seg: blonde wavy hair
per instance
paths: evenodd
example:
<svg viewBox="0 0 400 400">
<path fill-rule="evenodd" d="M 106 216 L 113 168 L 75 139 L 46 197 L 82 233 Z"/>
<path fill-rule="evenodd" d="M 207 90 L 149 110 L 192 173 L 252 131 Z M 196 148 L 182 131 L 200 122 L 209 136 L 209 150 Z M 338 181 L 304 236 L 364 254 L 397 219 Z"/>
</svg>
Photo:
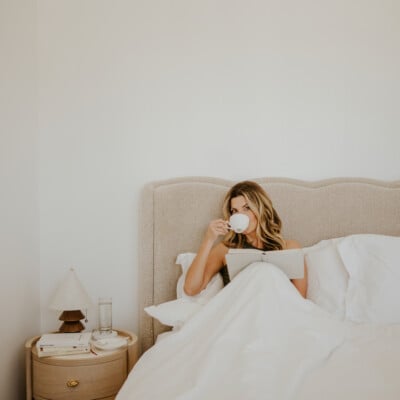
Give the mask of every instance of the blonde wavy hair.
<svg viewBox="0 0 400 400">
<path fill-rule="evenodd" d="M 262 241 L 264 250 L 282 250 L 285 246 L 285 242 L 281 234 L 282 223 L 280 218 L 273 206 L 272 202 L 263 188 L 255 182 L 251 181 L 244 181 L 236 184 L 229 190 L 225 197 L 223 205 L 223 213 L 224 219 L 228 220 L 232 214 L 231 207 L 231 199 L 239 196 L 243 196 L 251 210 L 257 218 L 256 236 Z M 230 248 L 242 248 L 246 246 L 246 239 L 245 235 L 236 233 L 231 229 L 224 238 L 223 243 Z"/>
</svg>

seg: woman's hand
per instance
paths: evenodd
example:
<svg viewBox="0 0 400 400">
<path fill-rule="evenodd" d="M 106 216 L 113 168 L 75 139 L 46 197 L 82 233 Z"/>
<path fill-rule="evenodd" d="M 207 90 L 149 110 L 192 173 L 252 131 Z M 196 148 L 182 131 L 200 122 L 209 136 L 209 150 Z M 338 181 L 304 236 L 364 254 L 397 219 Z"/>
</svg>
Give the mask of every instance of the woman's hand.
<svg viewBox="0 0 400 400">
<path fill-rule="evenodd" d="M 222 219 L 215 219 L 217 220 L 213 220 L 209 223 L 208 228 L 205 235 L 207 239 L 213 242 L 220 236 L 222 235 L 226 235 L 228 233 L 229 229 L 229 222 Z"/>
</svg>

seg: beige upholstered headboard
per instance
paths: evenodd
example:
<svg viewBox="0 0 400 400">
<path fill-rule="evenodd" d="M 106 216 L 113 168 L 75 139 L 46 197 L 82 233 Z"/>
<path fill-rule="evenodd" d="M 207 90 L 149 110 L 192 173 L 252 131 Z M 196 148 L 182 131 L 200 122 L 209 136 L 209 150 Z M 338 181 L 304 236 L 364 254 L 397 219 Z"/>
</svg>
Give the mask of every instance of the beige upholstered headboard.
<svg viewBox="0 0 400 400">
<path fill-rule="evenodd" d="M 221 216 L 222 200 L 226 192 L 235 182 L 216 178 L 198 177 L 187 177 L 150 183 L 144 187 L 141 198 L 139 241 L 139 268 L 140 306 L 139 336 L 143 352 L 152 345 L 158 334 L 168 329 L 149 317 L 144 311 L 144 307 L 174 299 L 176 295 L 176 283 L 180 273 L 180 267 L 175 264 L 176 256 L 183 252 L 196 252 L 206 228 L 210 220 Z M 390 182 L 362 179 L 342 178 L 311 182 L 279 178 L 260 178 L 254 180 L 258 182 L 266 189 L 283 222 L 283 233 L 286 238 L 298 240 L 303 246 L 309 246 L 323 239 L 343 236 L 356 233 L 375 233 L 400 236 L 400 181 Z"/>
</svg>

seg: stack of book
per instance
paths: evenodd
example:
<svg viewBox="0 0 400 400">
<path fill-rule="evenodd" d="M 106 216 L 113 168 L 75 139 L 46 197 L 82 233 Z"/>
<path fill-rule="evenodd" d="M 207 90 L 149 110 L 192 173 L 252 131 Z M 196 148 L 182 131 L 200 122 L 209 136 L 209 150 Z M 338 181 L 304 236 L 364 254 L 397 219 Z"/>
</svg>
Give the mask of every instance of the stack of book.
<svg viewBox="0 0 400 400">
<path fill-rule="evenodd" d="M 36 344 L 38 357 L 56 356 L 84 353 L 89 353 L 91 348 L 90 347 L 91 332 L 85 332 L 81 333 L 57 333 L 43 334 Z"/>
</svg>

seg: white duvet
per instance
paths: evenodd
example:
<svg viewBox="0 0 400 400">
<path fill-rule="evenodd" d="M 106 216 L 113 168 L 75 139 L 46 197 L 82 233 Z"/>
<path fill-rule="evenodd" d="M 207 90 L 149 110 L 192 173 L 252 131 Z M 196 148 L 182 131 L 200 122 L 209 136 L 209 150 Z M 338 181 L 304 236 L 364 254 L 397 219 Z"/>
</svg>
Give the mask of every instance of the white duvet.
<svg viewBox="0 0 400 400">
<path fill-rule="evenodd" d="M 342 320 L 308 300 L 303 299 L 283 272 L 273 265 L 264 263 L 256 263 L 244 270 L 225 288 L 214 297 L 178 331 L 162 339 L 142 356 L 134 368 L 115 400 L 176 399 L 182 400 L 261 399 L 279 400 L 284 399 L 339 399 L 363 400 L 374 399 L 400 400 L 400 328 L 399 324 L 356 323 Z"/>
</svg>

